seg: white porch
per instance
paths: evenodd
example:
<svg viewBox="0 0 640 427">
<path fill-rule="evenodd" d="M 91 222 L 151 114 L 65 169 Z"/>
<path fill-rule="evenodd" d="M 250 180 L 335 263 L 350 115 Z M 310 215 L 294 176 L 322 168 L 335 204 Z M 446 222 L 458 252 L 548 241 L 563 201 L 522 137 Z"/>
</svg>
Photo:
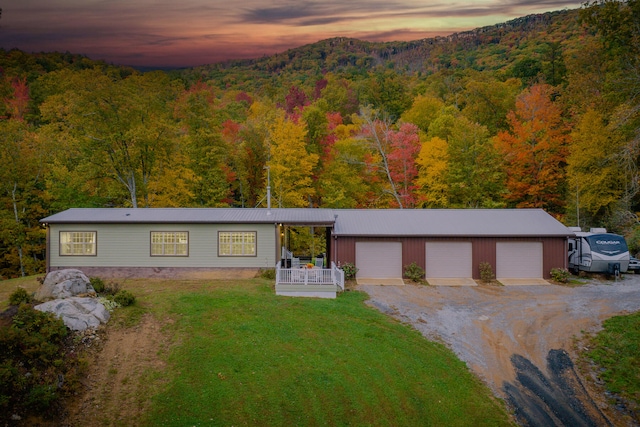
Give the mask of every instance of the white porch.
<svg viewBox="0 0 640 427">
<path fill-rule="evenodd" d="M 303 267 L 282 268 L 279 262 L 276 266 L 276 294 L 286 296 L 299 296 L 329 298 L 336 298 L 337 292 L 344 290 L 344 272 L 336 267 L 332 262 L 330 268 L 314 267 L 301 266 Z"/>
</svg>

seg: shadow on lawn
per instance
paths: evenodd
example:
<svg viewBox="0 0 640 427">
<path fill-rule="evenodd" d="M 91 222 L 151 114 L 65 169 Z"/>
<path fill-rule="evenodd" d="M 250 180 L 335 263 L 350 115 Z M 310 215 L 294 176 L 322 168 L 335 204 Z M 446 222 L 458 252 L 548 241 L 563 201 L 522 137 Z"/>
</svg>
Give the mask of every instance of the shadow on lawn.
<svg viewBox="0 0 640 427">
<path fill-rule="evenodd" d="M 515 416 L 522 425 L 537 426 L 611 426 L 612 424 L 600 410 L 587 392 L 576 372 L 574 366 L 567 353 L 563 350 L 551 350 L 547 356 L 547 367 L 550 374 L 547 378 L 531 361 L 519 355 L 512 355 L 511 361 L 516 371 L 516 385 L 505 381 L 503 388 L 509 402 L 515 410 Z"/>
</svg>

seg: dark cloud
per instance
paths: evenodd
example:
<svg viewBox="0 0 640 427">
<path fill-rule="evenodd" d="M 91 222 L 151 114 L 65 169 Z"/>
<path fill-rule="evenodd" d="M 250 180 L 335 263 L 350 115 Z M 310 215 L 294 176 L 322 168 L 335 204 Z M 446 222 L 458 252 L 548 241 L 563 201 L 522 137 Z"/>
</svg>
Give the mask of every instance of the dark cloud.
<svg viewBox="0 0 640 427">
<path fill-rule="evenodd" d="M 431 3 L 427 4 L 410 0 L 390 2 L 382 1 L 367 2 L 358 0 L 349 2 L 331 0 L 324 2 L 311 1 L 286 3 L 273 6 L 249 8 L 245 8 L 240 15 L 240 20 L 245 23 L 254 24 L 275 24 L 291 26 L 325 26 L 347 22 L 367 21 L 373 19 L 411 18 L 416 19 L 451 18 L 467 18 L 518 14 L 518 10 L 545 7 L 550 10 L 569 7 L 579 7 L 582 2 L 561 0 L 528 0 L 471 2 L 451 3 Z"/>
<path fill-rule="evenodd" d="M 260 57 L 327 38 L 342 36 L 374 41 L 409 40 L 448 34 L 504 21 L 531 13 L 580 6 L 583 1 L 539 0 L 348 0 L 245 0 L 238 6 L 219 0 L 137 0 L 116 1 L 40 0 L 16 0 L 2 5 L 3 12 L 0 21 L 0 48 L 8 49 L 17 48 L 28 52 L 57 51 L 85 54 L 91 58 L 126 65 L 190 66 L 232 59 Z"/>
<path fill-rule="evenodd" d="M 266 23 L 274 23 L 288 25 L 325 25 L 357 18 L 362 19 L 369 19 L 381 13 L 388 13 L 400 10 L 408 11 L 417 9 L 414 1 L 391 2 L 387 1 L 364 1 L 358 0 L 349 2 L 332 0 L 323 2 L 314 1 L 298 2 L 294 1 L 276 6 L 250 8 L 246 8 L 241 15 L 242 22 L 261 24 Z"/>
<path fill-rule="evenodd" d="M 302 2 L 294 6 L 280 6 L 260 8 L 251 9 L 242 14 L 242 21 L 250 23 L 279 23 L 295 21 L 302 18 L 306 18 L 314 16 L 318 13 L 318 7 L 311 3 L 302 3 Z"/>
</svg>

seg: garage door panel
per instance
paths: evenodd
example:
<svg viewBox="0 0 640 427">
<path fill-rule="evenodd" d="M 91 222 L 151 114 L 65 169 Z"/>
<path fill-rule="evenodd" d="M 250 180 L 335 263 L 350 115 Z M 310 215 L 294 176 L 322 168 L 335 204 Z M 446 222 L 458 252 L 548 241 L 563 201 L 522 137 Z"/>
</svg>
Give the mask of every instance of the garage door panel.
<svg viewBox="0 0 640 427">
<path fill-rule="evenodd" d="M 357 277 L 362 278 L 402 278 L 402 242 L 356 242 L 356 266 L 358 269 Z"/>
<path fill-rule="evenodd" d="M 543 247 L 542 242 L 498 242 L 496 245 L 496 278 L 543 278 Z"/>
<path fill-rule="evenodd" d="M 425 247 L 426 257 L 426 267 L 425 272 L 427 278 L 472 278 L 472 242 L 427 242 Z"/>
</svg>

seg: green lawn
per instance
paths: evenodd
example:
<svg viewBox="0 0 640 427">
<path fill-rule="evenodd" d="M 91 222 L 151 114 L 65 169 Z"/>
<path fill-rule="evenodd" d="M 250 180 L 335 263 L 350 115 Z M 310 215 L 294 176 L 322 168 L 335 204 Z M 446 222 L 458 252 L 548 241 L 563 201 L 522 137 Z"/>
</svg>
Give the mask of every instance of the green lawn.
<svg viewBox="0 0 640 427">
<path fill-rule="evenodd" d="M 591 359 L 601 368 L 600 377 L 604 380 L 606 388 L 631 402 L 631 407 L 640 408 L 640 312 L 628 315 L 612 317 L 603 323 L 603 330 L 593 337 L 590 344 L 591 350 L 584 355 Z"/>
<path fill-rule="evenodd" d="M 140 377 L 147 385 L 142 387 L 151 398 L 151 406 L 139 417 L 146 426 L 274 425 L 311 426 L 315 425 L 436 426 L 499 426 L 511 423 L 503 404 L 444 346 L 427 340 L 414 330 L 365 305 L 366 294 L 349 291 L 332 300 L 275 296 L 271 280 L 256 279 L 243 281 L 128 281 L 121 284 L 137 296 L 136 306 L 116 310 L 110 324 L 114 327 L 127 327 L 140 319 L 143 310 L 161 319 L 172 318 L 166 324 L 164 332 L 173 344 L 159 355 L 167 360 L 168 368 L 160 372 L 148 372 Z M 0 281 L 0 305 L 6 305 L 7 286 Z M 15 290 L 15 282 L 7 287 Z"/>
<path fill-rule="evenodd" d="M 162 303 L 177 320 L 172 327 L 181 344 L 174 347 L 169 357 L 172 373 L 168 387 L 153 399 L 153 406 L 146 419 L 147 425 L 179 426 L 194 425 L 446 425 L 509 425 L 508 417 L 503 407 L 451 352 L 442 345 L 425 340 L 418 332 L 389 318 L 364 304 L 365 294 L 348 291 L 335 300 L 277 297 L 268 281 L 256 280 L 242 284 L 234 283 L 173 294 Z"/>
</svg>

